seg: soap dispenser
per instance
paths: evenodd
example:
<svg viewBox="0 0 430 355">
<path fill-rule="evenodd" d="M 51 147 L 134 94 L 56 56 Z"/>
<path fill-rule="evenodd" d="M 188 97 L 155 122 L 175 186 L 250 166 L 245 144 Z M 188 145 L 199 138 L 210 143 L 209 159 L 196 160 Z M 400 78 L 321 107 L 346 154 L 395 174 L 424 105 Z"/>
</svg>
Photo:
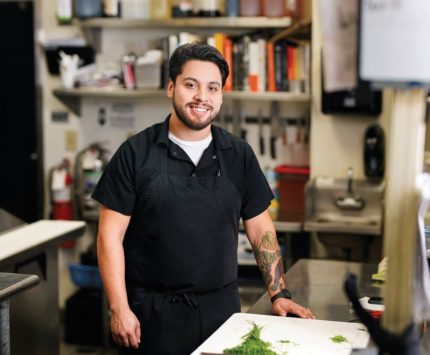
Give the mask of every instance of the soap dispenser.
<svg viewBox="0 0 430 355">
<path fill-rule="evenodd" d="M 366 129 L 364 139 L 364 169 L 366 177 L 371 180 L 378 181 L 382 180 L 384 175 L 385 159 L 385 145 L 384 132 L 381 126 L 377 124 L 372 124 Z"/>
</svg>

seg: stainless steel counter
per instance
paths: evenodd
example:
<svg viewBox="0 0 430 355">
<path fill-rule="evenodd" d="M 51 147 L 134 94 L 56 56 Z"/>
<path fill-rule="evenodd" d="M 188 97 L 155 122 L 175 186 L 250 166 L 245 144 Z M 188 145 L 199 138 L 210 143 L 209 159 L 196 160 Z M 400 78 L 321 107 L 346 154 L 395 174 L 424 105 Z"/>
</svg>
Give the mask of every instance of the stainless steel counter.
<svg viewBox="0 0 430 355">
<path fill-rule="evenodd" d="M 39 281 L 39 277 L 35 275 L 28 275 L 8 273 L 0 273 L 0 355 L 10 355 L 10 317 L 9 312 L 10 302 L 10 298 L 16 294 L 36 285 Z"/>
<path fill-rule="evenodd" d="M 358 281 L 358 291 L 359 297 L 370 296 L 380 296 L 382 291 L 380 287 L 372 285 L 371 275 L 377 271 L 377 265 L 352 262 L 335 261 L 325 260 L 301 259 L 290 268 L 286 274 L 287 287 L 290 291 L 294 301 L 311 309 L 316 318 L 321 320 L 350 321 L 355 320 L 355 316 L 350 310 L 348 300 L 343 290 L 343 281 L 346 273 L 351 272 L 357 275 Z M 249 313 L 264 314 L 272 314 L 271 304 L 267 292 L 248 310 Z"/>
<path fill-rule="evenodd" d="M 58 307 L 58 246 L 65 241 L 75 239 L 83 235 L 85 228 L 85 222 L 81 221 L 43 221 L 27 224 L 7 230 L 0 234 L 0 272 L 38 275 L 40 281 L 38 286 L 28 291 L 18 294 L 11 299 L 10 314 L 10 340 L 14 355 L 58 355 L 60 350 L 60 313 Z"/>
</svg>

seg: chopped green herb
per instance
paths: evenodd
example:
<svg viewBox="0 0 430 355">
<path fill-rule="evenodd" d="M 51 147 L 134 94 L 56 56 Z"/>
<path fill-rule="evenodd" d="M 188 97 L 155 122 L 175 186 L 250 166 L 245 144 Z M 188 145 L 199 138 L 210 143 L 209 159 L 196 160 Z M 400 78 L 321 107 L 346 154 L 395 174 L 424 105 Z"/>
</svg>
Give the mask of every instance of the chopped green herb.
<svg viewBox="0 0 430 355">
<path fill-rule="evenodd" d="M 348 339 L 341 335 L 336 335 L 330 338 L 331 339 L 333 343 L 338 343 L 349 342 Z"/>
<path fill-rule="evenodd" d="M 286 340 L 279 340 L 278 342 L 282 344 L 289 344 L 294 345 L 296 346 L 300 344 L 298 343 L 290 340 L 284 339 Z"/>
<path fill-rule="evenodd" d="M 261 334 L 262 327 L 254 323 L 252 329 L 246 334 L 242 337 L 243 341 L 241 344 L 233 348 L 228 349 L 224 349 L 223 353 L 231 355 L 276 355 L 276 353 L 271 350 L 271 343 L 263 341 L 260 336 Z"/>
</svg>

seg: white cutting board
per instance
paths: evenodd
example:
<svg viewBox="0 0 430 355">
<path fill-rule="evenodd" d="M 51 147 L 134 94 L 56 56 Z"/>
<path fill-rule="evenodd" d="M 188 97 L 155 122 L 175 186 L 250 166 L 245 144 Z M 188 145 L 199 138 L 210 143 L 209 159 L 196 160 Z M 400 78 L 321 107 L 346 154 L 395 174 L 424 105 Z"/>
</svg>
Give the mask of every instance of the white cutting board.
<svg viewBox="0 0 430 355">
<path fill-rule="evenodd" d="M 319 355 L 350 354 L 352 348 L 365 348 L 369 340 L 369 334 L 365 326 L 359 323 L 353 323 L 317 320 L 309 320 L 297 318 L 291 318 L 243 313 L 234 314 L 196 350 L 191 355 L 199 355 L 203 352 L 222 353 L 224 349 L 234 347 L 242 343 L 242 337 L 252 329 L 253 323 L 263 327 L 261 334 L 262 340 L 272 343 L 272 350 L 278 354 L 299 355 Z M 330 338 L 337 335 L 341 335 L 347 338 L 348 342 L 338 343 L 334 343 Z M 289 343 L 281 343 L 282 340 L 287 341 L 288 339 Z"/>
</svg>

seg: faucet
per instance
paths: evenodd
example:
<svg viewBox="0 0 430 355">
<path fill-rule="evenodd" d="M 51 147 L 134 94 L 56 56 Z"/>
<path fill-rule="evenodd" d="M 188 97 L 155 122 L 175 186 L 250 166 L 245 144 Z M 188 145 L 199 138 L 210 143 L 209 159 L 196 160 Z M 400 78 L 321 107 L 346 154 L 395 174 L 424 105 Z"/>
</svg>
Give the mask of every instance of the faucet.
<svg viewBox="0 0 430 355">
<path fill-rule="evenodd" d="M 348 195 L 353 195 L 352 185 L 353 183 L 353 171 L 352 167 L 349 167 L 347 171 L 347 191 Z"/>
<path fill-rule="evenodd" d="M 354 193 L 353 188 L 353 170 L 350 166 L 347 171 L 347 192 L 346 196 L 338 197 L 335 201 L 336 206 L 341 209 L 356 210 L 360 210 L 365 206 L 365 202 L 359 195 Z"/>
</svg>

